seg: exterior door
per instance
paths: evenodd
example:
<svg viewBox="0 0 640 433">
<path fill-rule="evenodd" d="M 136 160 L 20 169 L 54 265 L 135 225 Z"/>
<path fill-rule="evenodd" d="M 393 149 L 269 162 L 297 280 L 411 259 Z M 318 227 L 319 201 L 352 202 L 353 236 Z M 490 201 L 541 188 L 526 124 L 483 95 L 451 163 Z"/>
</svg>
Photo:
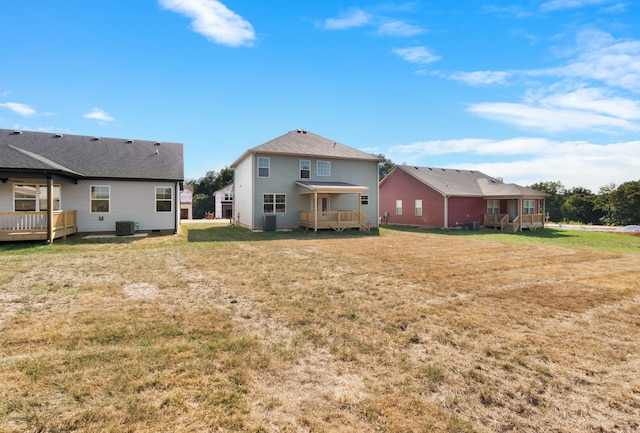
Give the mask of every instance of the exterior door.
<svg viewBox="0 0 640 433">
<path fill-rule="evenodd" d="M 508 206 L 509 222 L 513 222 L 515 218 L 516 218 L 518 213 L 517 211 L 517 207 L 518 201 L 516 200 L 508 200 Z"/>
<path fill-rule="evenodd" d="M 320 212 L 325 212 L 330 210 L 330 195 L 328 194 L 318 194 L 317 199 L 316 209 Z"/>
</svg>

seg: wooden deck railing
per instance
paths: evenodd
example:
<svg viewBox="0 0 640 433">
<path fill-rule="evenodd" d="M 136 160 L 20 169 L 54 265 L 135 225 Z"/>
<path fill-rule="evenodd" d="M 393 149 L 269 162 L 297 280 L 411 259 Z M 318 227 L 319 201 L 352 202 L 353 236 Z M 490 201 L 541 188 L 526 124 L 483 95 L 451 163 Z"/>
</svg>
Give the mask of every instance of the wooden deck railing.
<svg viewBox="0 0 640 433">
<path fill-rule="evenodd" d="M 46 211 L 28 211 L 24 212 L 0 212 L 0 241 L 33 240 L 47 240 L 48 236 L 48 219 Z M 77 214 L 75 210 L 53 211 L 53 238 L 65 237 L 70 234 L 76 233 L 77 229 Z"/>
<path fill-rule="evenodd" d="M 299 211 L 299 225 L 306 228 L 331 229 L 338 231 L 354 228 L 363 231 L 370 231 L 370 219 L 365 215 L 357 211 L 319 211 L 317 217 L 317 227 L 315 227 L 315 211 Z"/>
<path fill-rule="evenodd" d="M 544 227 L 544 218 L 543 214 L 523 214 L 516 217 L 513 221 L 509 221 L 509 214 L 484 214 L 484 220 L 483 225 L 486 227 L 490 227 L 502 230 L 513 231 L 513 232 L 520 231 L 520 228 L 525 229 L 533 230 Z"/>
</svg>

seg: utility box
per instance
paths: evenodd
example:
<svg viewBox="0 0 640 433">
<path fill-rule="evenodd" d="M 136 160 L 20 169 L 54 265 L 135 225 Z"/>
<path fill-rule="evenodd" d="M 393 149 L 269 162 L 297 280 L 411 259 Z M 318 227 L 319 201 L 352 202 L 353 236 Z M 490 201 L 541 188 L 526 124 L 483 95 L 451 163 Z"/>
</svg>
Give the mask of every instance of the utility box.
<svg viewBox="0 0 640 433">
<path fill-rule="evenodd" d="M 469 223 L 469 229 L 475 231 L 479 230 L 480 228 L 480 223 L 476 221 Z"/>
<path fill-rule="evenodd" d="M 263 230 L 266 231 L 276 231 L 276 227 L 277 223 L 276 215 L 265 215 L 264 220 L 264 225 Z"/>
<path fill-rule="evenodd" d="M 116 221 L 116 236 L 122 236 L 133 235 L 135 232 L 135 222 L 133 221 Z"/>
</svg>

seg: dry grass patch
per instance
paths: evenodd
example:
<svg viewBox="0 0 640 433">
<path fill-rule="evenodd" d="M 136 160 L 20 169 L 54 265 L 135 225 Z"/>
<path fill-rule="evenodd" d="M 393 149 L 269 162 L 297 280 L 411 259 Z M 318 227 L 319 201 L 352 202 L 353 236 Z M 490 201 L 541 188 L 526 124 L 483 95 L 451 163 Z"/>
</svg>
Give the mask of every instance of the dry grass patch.
<svg viewBox="0 0 640 433">
<path fill-rule="evenodd" d="M 640 428 L 639 308 L 640 292 L 635 276 L 640 270 L 638 255 L 507 243 L 438 234 L 386 231 L 380 236 L 334 236 L 302 234 L 272 234 L 270 239 L 233 232 L 234 241 L 204 242 L 216 234 L 192 233 L 190 243 L 172 238 L 151 238 L 128 244 L 70 244 L 30 253 L 0 255 L 14 266 L 0 270 L 0 384 L 0 430 L 332 432 L 372 431 L 389 432 L 485 432 L 493 431 L 632 432 Z"/>
</svg>

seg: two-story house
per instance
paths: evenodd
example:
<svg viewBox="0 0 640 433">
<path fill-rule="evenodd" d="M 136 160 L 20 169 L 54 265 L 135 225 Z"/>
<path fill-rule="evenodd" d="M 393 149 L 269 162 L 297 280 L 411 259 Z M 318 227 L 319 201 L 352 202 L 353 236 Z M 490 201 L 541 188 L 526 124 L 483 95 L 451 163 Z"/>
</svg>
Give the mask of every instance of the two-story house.
<svg viewBox="0 0 640 433">
<path fill-rule="evenodd" d="M 332 229 L 340 231 L 347 229 L 367 230 L 378 225 L 378 165 L 381 159 L 372 155 L 299 128 L 244 152 L 231 166 L 234 170 L 234 188 L 233 215 L 236 225 L 256 230 L 271 230 L 304 227 L 308 229 Z"/>
</svg>

